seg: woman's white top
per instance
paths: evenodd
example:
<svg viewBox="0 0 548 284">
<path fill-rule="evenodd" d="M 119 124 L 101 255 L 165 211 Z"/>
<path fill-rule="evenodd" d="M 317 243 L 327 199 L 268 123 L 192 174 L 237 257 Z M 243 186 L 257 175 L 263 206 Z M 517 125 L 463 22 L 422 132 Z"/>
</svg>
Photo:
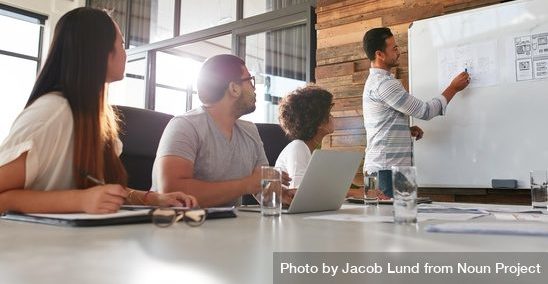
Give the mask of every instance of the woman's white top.
<svg viewBox="0 0 548 284">
<path fill-rule="evenodd" d="M 11 127 L 9 135 L 0 146 L 0 167 L 9 163 L 16 159 L 22 154 L 27 152 L 25 177 L 25 189 L 44 190 L 76 188 L 72 169 L 73 161 L 73 146 L 74 142 L 73 119 L 71 110 L 67 100 L 58 92 L 53 92 L 42 96 L 21 112 Z M 116 152 L 120 154 L 122 147 L 120 140 Z"/>
<path fill-rule="evenodd" d="M 287 172 L 289 176 L 292 180 L 290 184 L 289 188 L 298 188 L 306 171 L 311 158 L 311 153 L 308 147 L 304 141 L 296 139 L 289 143 L 282 151 L 276 161 L 275 166 L 281 168 L 282 170 Z"/>
</svg>

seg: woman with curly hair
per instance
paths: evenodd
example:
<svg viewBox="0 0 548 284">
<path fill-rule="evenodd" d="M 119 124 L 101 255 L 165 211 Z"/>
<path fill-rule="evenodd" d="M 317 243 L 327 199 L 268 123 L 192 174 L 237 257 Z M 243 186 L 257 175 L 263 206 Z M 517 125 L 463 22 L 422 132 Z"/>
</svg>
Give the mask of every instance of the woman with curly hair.
<svg viewBox="0 0 548 284">
<path fill-rule="evenodd" d="M 330 113 L 333 103 L 333 95 L 326 90 L 314 85 L 310 85 L 305 87 L 296 89 L 284 98 L 283 98 L 279 108 L 279 119 L 281 126 L 289 137 L 294 140 L 285 147 L 280 154 L 276 162 L 276 166 L 287 172 L 291 179 L 290 188 L 297 188 L 300 184 L 312 155 L 312 152 L 321 145 L 322 139 L 327 135 L 333 133 L 334 129 L 333 118 Z"/>
</svg>

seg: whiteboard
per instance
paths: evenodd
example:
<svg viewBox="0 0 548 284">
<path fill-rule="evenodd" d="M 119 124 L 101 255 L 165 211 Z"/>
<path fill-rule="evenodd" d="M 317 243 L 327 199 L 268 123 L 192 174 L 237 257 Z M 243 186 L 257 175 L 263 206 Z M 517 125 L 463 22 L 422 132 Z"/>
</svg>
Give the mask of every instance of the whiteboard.
<svg viewBox="0 0 548 284">
<path fill-rule="evenodd" d="M 519 188 L 529 187 L 529 170 L 548 168 L 548 78 L 548 42 L 548 0 L 528 0 L 511 2 L 414 22 L 409 29 L 409 73 L 410 93 L 426 101 L 442 93 L 449 81 L 447 77 L 451 72 L 461 72 L 467 67 L 472 79 L 468 88 L 456 95 L 448 105 L 444 116 L 436 117 L 429 121 L 414 119 L 412 124 L 417 125 L 425 131 L 424 138 L 414 143 L 414 162 L 417 168 L 417 180 L 420 187 L 491 188 L 491 179 L 517 179 Z"/>
</svg>

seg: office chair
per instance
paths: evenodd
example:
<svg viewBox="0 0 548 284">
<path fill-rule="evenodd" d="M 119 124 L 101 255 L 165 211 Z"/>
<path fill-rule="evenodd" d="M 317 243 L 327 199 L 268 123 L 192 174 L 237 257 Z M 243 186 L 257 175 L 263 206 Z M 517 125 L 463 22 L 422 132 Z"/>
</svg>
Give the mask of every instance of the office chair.
<svg viewBox="0 0 548 284">
<path fill-rule="evenodd" d="M 260 123 L 256 123 L 257 128 L 262 141 L 265 152 L 270 166 L 274 166 L 277 159 L 282 150 L 292 141 L 285 134 L 282 128 L 278 124 Z M 258 204 L 254 197 L 250 195 L 244 195 L 242 198 L 242 204 L 245 205 Z"/>
<path fill-rule="evenodd" d="M 274 166 L 277 159 L 282 150 L 292 141 L 286 135 L 280 125 L 276 124 L 262 123 L 256 123 L 260 137 L 263 142 L 263 146 L 268 160 L 269 161 L 269 165 Z"/>
<path fill-rule="evenodd" d="M 173 116 L 168 114 L 149 110 L 123 106 L 116 106 L 114 107 L 120 114 L 120 119 L 122 120 L 120 138 L 123 143 L 123 151 L 120 157 L 125 167 L 128 174 L 128 187 L 141 190 L 149 190 L 151 186 L 151 181 L 152 169 L 160 139 L 166 126 Z"/>
</svg>

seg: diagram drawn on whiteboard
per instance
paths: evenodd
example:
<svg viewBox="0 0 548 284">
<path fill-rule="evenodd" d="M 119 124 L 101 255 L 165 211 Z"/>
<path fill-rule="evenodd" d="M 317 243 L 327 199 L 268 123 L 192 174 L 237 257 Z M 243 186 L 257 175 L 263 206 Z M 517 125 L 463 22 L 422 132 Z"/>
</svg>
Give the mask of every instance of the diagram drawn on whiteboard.
<svg viewBox="0 0 548 284">
<path fill-rule="evenodd" d="M 548 78 L 548 33 L 541 33 L 532 35 L 520 36 L 514 38 L 515 50 L 516 74 L 516 81 L 535 80 Z"/>
<path fill-rule="evenodd" d="M 462 45 L 455 47 L 441 48 L 438 51 L 438 87 L 441 92 L 449 85 L 454 77 L 465 70 L 469 73 L 471 78 L 469 88 L 486 87 L 498 84 L 497 72 L 498 68 L 498 63 L 496 55 L 493 51 L 497 49 L 497 41 L 490 40 L 488 41 L 480 42 Z"/>
</svg>

